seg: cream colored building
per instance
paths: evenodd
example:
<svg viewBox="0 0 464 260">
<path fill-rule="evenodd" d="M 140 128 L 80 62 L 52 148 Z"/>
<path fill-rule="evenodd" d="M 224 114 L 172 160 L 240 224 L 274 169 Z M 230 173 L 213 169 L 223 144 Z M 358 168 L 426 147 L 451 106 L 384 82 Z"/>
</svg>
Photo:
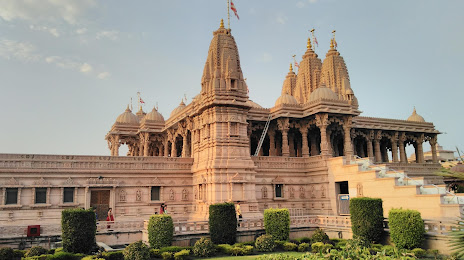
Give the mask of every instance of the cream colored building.
<svg viewBox="0 0 464 260">
<path fill-rule="evenodd" d="M 267 207 L 289 208 L 292 215 L 339 215 L 347 213 L 345 198 L 365 196 L 383 198 L 386 217 L 391 207 L 417 209 L 427 219 L 441 219 L 452 218 L 460 214 L 462 205 L 459 197 L 446 193 L 442 180 L 432 173 L 439 167 L 436 145 L 438 132 L 432 123 L 426 121 L 414 111 L 408 120 L 362 117 L 343 57 L 331 42 L 330 49 L 323 60 L 314 52 L 309 39 L 297 74 L 292 67 L 283 79 L 282 93 L 272 108 L 264 108 L 248 99 L 248 87 L 242 73 L 237 45 L 230 29 L 225 29 L 222 23 L 214 33 L 207 55 L 198 95 L 188 105 L 183 102 L 165 119 L 155 108 L 147 113 L 141 110 L 134 114 L 128 107 L 118 118 L 105 137 L 112 156 L 82 156 L 15 154 L 0 154 L 0 229 L 12 236 L 24 225 L 41 224 L 59 225 L 61 210 L 72 207 L 97 208 L 100 218 L 105 219 L 107 208 L 112 207 L 117 221 L 146 219 L 159 210 L 160 203 L 166 203 L 175 220 L 207 220 L 209 204 L 227 201 L 241 201 L 243 218 L 260 218 Z M 414 162 L 408 162 L 405 146 L 412 145 L 418 157 Z M 423 147 L 426 142 L 431 146 L 430 160 L 426 160 Z M 128 145 L 128 156 L 119 156 L 120 145 Z M 261 148 L 256 152 L 261 140 Z"/>
</svg>

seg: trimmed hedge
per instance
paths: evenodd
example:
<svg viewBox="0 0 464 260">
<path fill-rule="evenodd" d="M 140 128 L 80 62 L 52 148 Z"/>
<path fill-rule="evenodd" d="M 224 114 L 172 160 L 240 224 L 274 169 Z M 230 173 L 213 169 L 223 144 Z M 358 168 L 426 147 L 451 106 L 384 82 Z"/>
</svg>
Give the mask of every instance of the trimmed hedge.
<svg viewBox="0 0 464 260">
<path fill-rule="evenodd" d="M 96 245 L 96 219 L 94 211 L 90 209 L 86 210 L 82 209 L 68 209 L 62 211 L 62 217 L 61 221 L 62 229 L 62 243 L 64 252 L 79 253 L 89 254 Z"/>
<path fill-rule="evenodd" d="M 390 236 L 392 240 L 398 248 L 405 248 L 409 249 L 421 247 L 423 240 L 424 242 L 425 227 L 420 212 L 414 210 L 392 209 L 389 213 L 389 220 Z"/>
<path fill-rule="evenodd" d="M 361 198 L 354 198 L 350 199 L 350 209 L 352 228 L 353 233 L 354 237 L 358 237 L 363 240 L 367 242 L 375 242 L 379 241 L 382 235 L 383 231 L 383 219 L 384 221 L 383 213 L 382 200 L 378 198 L 370 198 L 365 197 Z"/>
<path fill-rule="evenodd" d="M 48 254 L 48 250 L 40 246 L 33 246 L 26 252 L 25 257 L 39 256 L 41 255 Z"/>
<path fill-rule="evenodd" d="M 209 206 L 209 230 L 212 242 L 216 244 L 233 244 L 236 242 L 237 224 L 237 220 L 234 203 L 219 203 L 217 204 L 213 204 Z"/>
<path fill-rule="evenodd" d="M 213 243 L 209 238 L 203 237 L 195 243 L 193 248 L 193 252 L 195 256 L 200 257 L 206 257 L 213 256 L 215 253 L 215 247 Z"/>
<path fill-rule="evenodd" d="M 164 247 L 171 246 L 173 235 L 174 230 L 173 221 L 171 216 L 166 214 L 160 214 L 158 215 L 152 215 L 149 220 L 148 227 L 148 233 L 149 243 L 152 248 L 158 249 Z"/>
<path fill-rule="evenodd" d="M 124 260 L 145 260 L 150 259 L 150 255 L 149 248 L 140 240 L 138 241 L 133 243 L 128 246 L 123 250 Z"/>
<path fill-rule="evenodd" d="M 288 209 L 273 209 L 271 208 L 264 211 L 264 222 L 266 234 L 272 235 L 275 240 L 281 240 L 283 241 L 288 240 L 289 236 L 290 228 L 290 218 Z"/>
</svg>

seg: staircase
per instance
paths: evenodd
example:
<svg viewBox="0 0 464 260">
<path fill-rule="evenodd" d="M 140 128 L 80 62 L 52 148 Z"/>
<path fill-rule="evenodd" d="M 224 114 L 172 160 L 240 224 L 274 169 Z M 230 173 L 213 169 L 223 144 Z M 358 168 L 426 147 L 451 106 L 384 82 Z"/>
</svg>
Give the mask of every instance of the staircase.
<svg viewBox="0 0 464 260">
<path fill-rule="evenodd" d="M 397 171 L 384 164 L 376 164 L 366 158 L 355 158 L 351 160 L 345 160 L 345 158 L 339 157 L 337 158 L 329 159 L 329 174 L 333 174 L 334 182 L 344 181 L 348 181 L 351 198 L 359 196 L 382 198 L 384 211 L 384 216 L 387 217 L 390 209 L 393 208 L 414 209 L 420 211 L 423 219 L 454 219 L 463 215 L 464 203 L 464 194 L 455 194 L 447 191 L 445 184 L 436 182 L 436 178 L 418 177 L 408 177 L 407 172 L 403 171 Z M 356 194 L 351 193 L 356 190 Z"/>
</svg>

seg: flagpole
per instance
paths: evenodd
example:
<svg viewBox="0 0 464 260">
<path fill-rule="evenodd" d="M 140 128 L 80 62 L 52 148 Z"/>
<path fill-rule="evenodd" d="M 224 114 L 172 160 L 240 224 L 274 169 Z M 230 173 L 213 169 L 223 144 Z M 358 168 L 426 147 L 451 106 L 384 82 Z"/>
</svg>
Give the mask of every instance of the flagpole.
<svg viewBox="0 0 464 260">
<path fill-rule="evenodd" d="M 228 29 L 230 29 L 230 0 L 227 0 L 227 9 L 228 23 Z"/>
</svg>

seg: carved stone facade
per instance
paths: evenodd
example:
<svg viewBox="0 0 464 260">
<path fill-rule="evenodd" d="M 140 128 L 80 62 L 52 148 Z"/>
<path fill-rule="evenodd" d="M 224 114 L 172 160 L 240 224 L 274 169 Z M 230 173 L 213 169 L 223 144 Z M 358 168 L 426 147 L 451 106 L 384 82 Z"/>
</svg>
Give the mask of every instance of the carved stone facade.
<svg viewBox="0 0 464 260">
<path fill-rule="evenodd" d="M 183 102 L 172 112 L 167 120 L 155 109 L 148 113 L 140 110 L 135 114 L 128 108 L 117 119 L 106 136 L 111 156 L 20 155 L 0 154 L 0 221 L 23 223 L 39 219 L 58 223 L 61 209 L 71 207 L 96 207 L 104 213 L 104 209 L 113 208 L 116 219 L 144 219 L 158 211 L 161 203 L 169 204 L 169 212 L 177 220 L 206 220 L 210 204 L 227 201 L 241 201 L 244 218 L 261 217 L 264 209 L 272 207 L 286 207 L 292 209 L 304 209 L 305 214 L 338 215 L 336 182 L 333 177 L 332 159 L 343 156 L 348 161 L 357 157 L 368 157 L 378 163 L 395 163 L 405 167 L 416 164 L 427 170 L 427 165 L 436 165 L 437 156 L 433 154 L 433 162 L 425 165 L 423 147 L 425 141 L 435 147 L 438 131 L 415 112 L 408 120 L 402 120 L 362 117 L 358 108 L 358 102 L 351 87 L 345 62 L 333 43 L 323 62 L 317 57 L 308 38 L 307 50 L 302 59 L 298 73 L 294 72 L 292 66 L 284 82 L 281 94 L 273 108 L 264 108 L 248 99 L 248 87 L 242 73 L 237 45 L 231 31 L 222 25 L 215 31 L 208 51 L 198 95 L 188 105 Z M 406 145 L 414 146 L 417 162 L 407 163 Z M 352 184 L 359 197 L 365 195 L 369 184 Z M 129 147 L 127 156 L 118 156 L 121 144 Z M 267 132 L 263 132 L 268 120 L 269 124 Z M 258 156 L 253 156 L 259 147 Z"/>
</svg>

